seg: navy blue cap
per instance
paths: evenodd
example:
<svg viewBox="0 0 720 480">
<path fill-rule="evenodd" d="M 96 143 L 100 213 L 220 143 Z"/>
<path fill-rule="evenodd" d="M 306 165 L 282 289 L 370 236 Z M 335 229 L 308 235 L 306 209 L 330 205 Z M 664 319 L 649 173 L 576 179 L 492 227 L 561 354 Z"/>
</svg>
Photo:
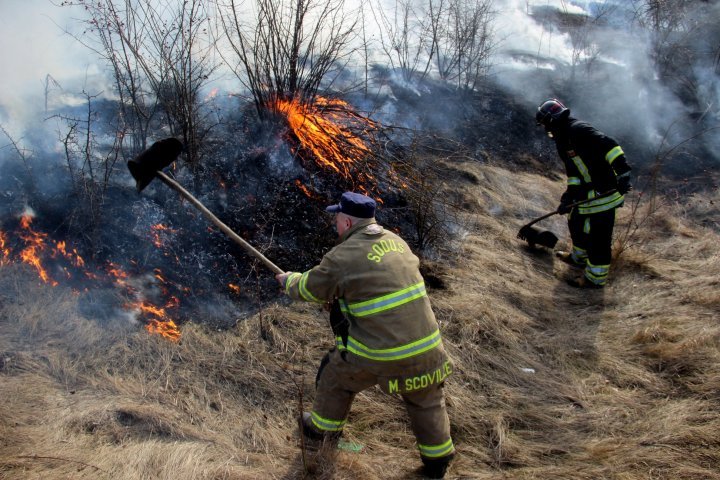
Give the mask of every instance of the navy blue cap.
<svg viewBox="0 0 720 480">
<path fill-rule="evenodd" d="M 346 192 L 342 194 L 339 204 L 328 206 L 326 209 L 327 212 L 336 213 L 344 213 L 344 214 L 359 218 L 373 218 L 375 213 L 376 203 L 372 198 L 358 193 L 350 192 Z"/>
</svg>

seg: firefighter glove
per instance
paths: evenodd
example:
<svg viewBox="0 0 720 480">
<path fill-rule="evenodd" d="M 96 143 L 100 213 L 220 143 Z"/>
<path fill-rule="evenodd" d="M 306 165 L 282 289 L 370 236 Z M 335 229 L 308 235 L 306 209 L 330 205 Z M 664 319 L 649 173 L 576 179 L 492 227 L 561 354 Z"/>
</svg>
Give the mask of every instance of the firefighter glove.
<svg viewBox="0 0 720 480">
<path fill-rule="evenodd" d="M 562 214 L 566 214 L 570 213 L 572 209 L 571 204 L 570 202 L 563 201 L 562 200 L 557 208 L 557 212 L 562 215 Z"/>
<path fill-rule="evenodd" d="M 622 176 L 617 179 L 618 185 L 618 192 L 623 195 L 627 193 L 633 189 L 632 185 L 630 183 L 630 175 L 628 174 L 623 176 Z"/>
</svg>

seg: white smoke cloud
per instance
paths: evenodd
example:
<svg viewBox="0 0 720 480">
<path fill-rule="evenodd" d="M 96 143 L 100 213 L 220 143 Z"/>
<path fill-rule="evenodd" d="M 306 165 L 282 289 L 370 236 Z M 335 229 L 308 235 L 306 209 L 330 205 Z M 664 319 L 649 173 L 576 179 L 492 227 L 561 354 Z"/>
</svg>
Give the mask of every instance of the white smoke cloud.
<svg viewBox="0 0 720 480">
<path fill-rule="evenodd" d="M 51 102 L 73 103 L 70 94 L 79 92 L 83 84 L 94 83 L 94 88 L 102 88 L 97 85 L 102 66 L 89 54 L 88 50 L 63 31 L 77 32 L 79 25 L 72 17 L 70 9 L 56 6 L 47 0 L 1 0 L 0 6 L 0 63 L 3 72 L 0 76 L 0 122 L 14 135 L 20 136 L 23 125 L 44 111 L 46 83 L 49 88 Z"/>
</svg>

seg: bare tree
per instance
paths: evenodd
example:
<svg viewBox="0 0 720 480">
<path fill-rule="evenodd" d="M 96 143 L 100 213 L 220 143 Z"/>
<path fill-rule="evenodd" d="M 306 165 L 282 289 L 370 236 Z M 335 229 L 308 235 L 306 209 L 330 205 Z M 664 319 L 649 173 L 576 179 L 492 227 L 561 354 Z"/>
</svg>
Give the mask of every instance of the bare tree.
<svg viewBox="0 0 720 480">
<path fill-rule="evenodd" d="M 436 14 L 442 23 L 432 30 L 436 46 L 436 64 L 440 77 L 448 81 L 455 83 L 458 88 L 469 89 L 475 88 L 480 80 L 486 73 L 489 66 L 489 60 L 494 47 L 492 24 L 494 13 L 492 9 L 494 0 L 444 0 L 448 3 L 443 10 L 443 0 L 439 1 Z M 431 14 L 433 13 L 432 0 L 429 2 Z M 430 20 L 436 17 L 430 14 Z"/>
<path fill-rule="evenodd" d="M 250 91 L 259 115 L 263 117 L 270 106 L 279 98 L 307 101 L 316 96 L 321 84 L 333 69 L 350 54 L 350 43 L 357 20 L 351 20 L 344 8 L 344 0 L 333 0 L 326 2 L 319 0 L 256 0 L 255 19 L 243 19 L 244 8 L 236 0 L 229 0 L 229 3 L 219 6 L 220 31 L 226 38 L 235 57 L 224 55 L 225 60 L 237 77 Z"/>
<path fill-rule="evenodd" d="M 132 153 L 145 149 L 152 123 L 159 111 L 164 115 L 165 126 L 171 135 L 181 137 L 186 147 L 188 160 L 194 165 L 199 161 L 202 142 L 211 127 L 204 122 L 200 92 L 217 66 L 213 59 L 214 48 L 209 39 L 208 26 L 210 11 L 209 0 L 77 0 L 64 2 L 60 5 L 83 7 L 88 16 L 84 21 L 87 29 L 83 36 L 75 37 L 110 63 L 120 106 L 120 116 L 126 126 L 120 129 L 132 135 Z"/>
<path fill-rule="evenodd" d="M 375 5 L 371 5 L 375 21 L 379 28 L 380 46 L 392 69 L 400 70 L 404 79 L 409 82 L 418 72 L 423 76 L 427 74 L 435 45 L 433 41 L 432 29 L 438 22 L 436 16 L 438 11 L 431 8 L 431 19 L 427 18 L 424 11 L 414 8 L 412 0 L 396 0 L 391 8 L 387 12 L 380 0 Z"/>
</svg>

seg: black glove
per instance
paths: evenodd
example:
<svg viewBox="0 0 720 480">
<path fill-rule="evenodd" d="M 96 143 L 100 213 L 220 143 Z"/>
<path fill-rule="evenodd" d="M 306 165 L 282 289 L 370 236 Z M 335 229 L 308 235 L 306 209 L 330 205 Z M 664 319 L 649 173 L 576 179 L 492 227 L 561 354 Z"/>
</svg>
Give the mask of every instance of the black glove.
<svg viewBox="0 0 720 480">
<path fill-rule="evenodd" d="M 557 212 L 560 214 L 566 214 L 570 213 L 572 209 L 571 204 L 571 202 L 567 201 L 562 201 L 562 200 L 557 208 Z"/>
<path fill-rule="evenodd" d="M 623 195 L 627 193 L 633 189 L 632 185 L 630 184 L 630 180 L 631 180 L 629 175 L 618 177 L 617 181 L 618 185 L 617 189 L 619 193 Z"/>
</svg>

